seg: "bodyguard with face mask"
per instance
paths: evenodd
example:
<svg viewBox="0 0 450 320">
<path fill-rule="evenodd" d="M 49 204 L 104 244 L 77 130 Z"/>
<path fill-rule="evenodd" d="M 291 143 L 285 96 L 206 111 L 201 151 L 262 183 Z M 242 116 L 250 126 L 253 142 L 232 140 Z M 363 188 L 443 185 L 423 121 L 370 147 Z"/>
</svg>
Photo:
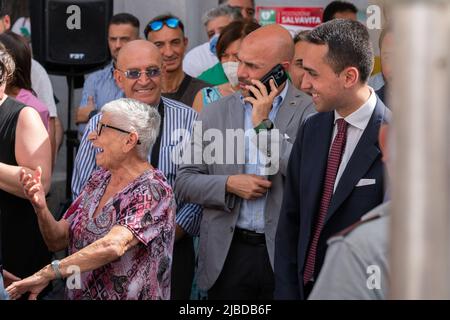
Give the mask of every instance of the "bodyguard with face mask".
<svg viewBox="0 0 450 320">
<path fill-rule="evenodd" d="M 226 82 L 220 85 L 216 85 L 212 87 L 204 88 L 197 93 L 194 102 L 193 107 L 197 112 L 201 111 L 204 105 L 218 100 L 221 98 L 232 94 L 239 90 L 239 83 L 237 73 L 239 62 L 237 56 L 243 38 L 261 26 L 253 21 L 236 21 L 233 22 L 223 29 L 215 47 L 216 49 L 216 54 L 220 62 L 216 67 L 220 67 L 226 78 Z M 210 48 L 214 47 L 212 42 Z"/>
</svg>

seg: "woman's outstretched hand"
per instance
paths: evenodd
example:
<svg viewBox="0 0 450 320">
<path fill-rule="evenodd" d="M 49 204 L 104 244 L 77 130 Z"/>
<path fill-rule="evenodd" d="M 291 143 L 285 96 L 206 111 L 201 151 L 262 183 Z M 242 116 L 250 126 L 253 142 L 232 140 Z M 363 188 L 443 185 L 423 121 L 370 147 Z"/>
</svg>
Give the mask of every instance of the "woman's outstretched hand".
<svg viewBox="0 0 450 320">
<path fill-rule="evenodd" d="M 41 210 L 47 207 L 45 196 L 45 192 L 44 187 L 41 182 L 42 170 L 39 165 L 38 168 L 34 171 L 33 175 L 26 173 L 24 169 L 21 170 L 20 177 L 20 181 L 23 187 L 25 196 L 26 196 L 36 210 Z"/>
</svg>

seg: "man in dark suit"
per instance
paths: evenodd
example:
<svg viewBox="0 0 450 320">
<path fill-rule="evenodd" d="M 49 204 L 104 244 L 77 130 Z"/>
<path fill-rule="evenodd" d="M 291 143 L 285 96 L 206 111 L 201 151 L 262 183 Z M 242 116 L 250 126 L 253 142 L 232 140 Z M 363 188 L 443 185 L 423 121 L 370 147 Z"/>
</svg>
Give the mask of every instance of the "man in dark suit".
<svg viewBox="0 0 450 320">
<path fill-rule="evenodd" d="M 283 201 L 275 243 L 275 299 L 306 299 L 322 266 L 329 237 L 359 220 L 361 216 L 382 202 L 384 193 L 383 186 L 383 166 L 377 139 L 380 124 L 391 115 L 389 111 L 377 97 L 372 88 L 366 84 L 373 67 L 373 51 L 366 27 L 359 22 L 347 20 L 337 19 L 318 26 L 307 37 L 307 49 L 303 59 L 303 66 L 306 71 L 302 84 L 302 90 L 306 90 L 312 94 L 313 101 L 319 113 L 309 118 L 300 128 L 291 153 L 286 176 Z"/>
</svg>

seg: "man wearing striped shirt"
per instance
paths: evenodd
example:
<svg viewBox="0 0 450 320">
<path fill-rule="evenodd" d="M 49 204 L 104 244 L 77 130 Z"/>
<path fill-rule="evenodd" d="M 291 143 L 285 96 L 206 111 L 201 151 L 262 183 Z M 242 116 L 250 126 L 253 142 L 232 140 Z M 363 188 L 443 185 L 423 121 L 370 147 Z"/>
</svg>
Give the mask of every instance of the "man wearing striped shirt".
<svg viewBox="0 0 450 320">
<path fill-rule="evenodd" d="M 90 74 L 87 78 L 84 84 L 80 106 L 77 110 L 76 115 L 76 122 L 78 126 L 79 135 L 82 135 L 89 119 L 99 111 L 103 105 L 109 102 L 123 97 L 124 93 L 116 84 L 113 73 L 118 54 L 121 48 L 128 42 L 139 38 L 139 32 L 140 24 L 138 19 L 133 15 L 126 13 L 120 13 L 112 16 L 108 29 L 108 44 L 112 59 L 110 63 L 102 69 Z"/>
<path fill-rule="evenodd" d="M 162 59 L 158 48 L 150 42 L 143 40 L 135 40 L 126 44 L 119 53 L 114 76 L 118 85 L 124 92 L 126 97 L 138 100 L 158 109 L 161 116 L 161 124 L 160 133 L 148 157 L 149 162 L 164 173 L 169 182 L 173 187 L 178 166 L 172 160 L 172 153 L 176 151 L 178 146 L 182 144 L 183 139 L 189 139 L 187 135 L 180 134 L 180 130 L 190 134 L 197 115 L 193 109 L 176 101 L 161 97 L 161 77 Z M 194 256 L 193 245 L 191 236 L 198 234 L 201 217 L 201 206 L 192 204 L 178 202 L 176 218 L 176 237 L 173 257 L 172 284 L 172 299 L 189 299 L 190 292 L 194 270 Z M 101 150 L 95 149 L 87 138 L 89 133 L 94 130 L 101 118 L 101 114 L 97 114 L 90 120 L 84 133 L 76 159 L 72 182 L 72 191 L 74 200 L 80 193 L 91 174 L 96 168 L 95 157 Z M 181 277 L 174 275 L 174 270 L 182 270 Z"/>
</svg>

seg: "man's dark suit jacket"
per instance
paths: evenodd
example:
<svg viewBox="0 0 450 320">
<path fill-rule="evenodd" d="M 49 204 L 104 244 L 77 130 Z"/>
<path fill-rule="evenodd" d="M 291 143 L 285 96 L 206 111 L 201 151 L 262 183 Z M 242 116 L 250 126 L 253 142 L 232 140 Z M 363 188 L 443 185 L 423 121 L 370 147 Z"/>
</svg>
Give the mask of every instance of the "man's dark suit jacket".
<svg viewBox="0 0 450 320">
<path fill-rule="evenodd" d="M 317 113 L 307 119 L 299 131 L 291 153 L 286 178 L 283 202 L 275 242 L 275 299 L 305 299 L 303 283 L 303 273 L 314 222 L 319 210 L 319 205 L 322 193 L 328 156 L 333 132 L 334 112 Z M 332 198 L 323 229 L 320 236 L 317 251 L 314 278 L 318 275 L 323 262 L 327 246 L 327 241 L 331 236 L 358 221 L 360 217 L 382 202 L 384 194 L 384 172 L 378 140 L 379 126 L 390 118 L 390 112 L 378 98 L 377 104 L 369 122 L 358 143 L 339 181 L 335 192 Z M 356 186 L 361 179 L 375 179 L 375 184 L 360 186 Z"/>
</svg>

